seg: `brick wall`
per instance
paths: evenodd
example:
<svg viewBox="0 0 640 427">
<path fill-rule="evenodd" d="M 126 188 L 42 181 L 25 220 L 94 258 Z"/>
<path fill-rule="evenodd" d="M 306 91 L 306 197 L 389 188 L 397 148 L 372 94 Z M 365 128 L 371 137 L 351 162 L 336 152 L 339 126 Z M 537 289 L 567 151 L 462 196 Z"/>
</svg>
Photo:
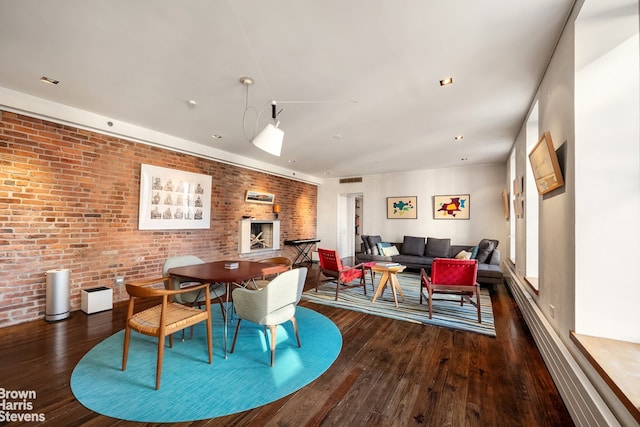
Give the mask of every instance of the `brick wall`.
<svg viewBox="0 0 640 427">
<path fill-rule="evenodd" d="M 249 189 L 273 193 L 281 207 L 281 251 L 275 255 L 295 256 L 293 248 L 282 245 L 283 240 L 316 236 L 317 187 L 313 185 L 250 170 L 21 115 L 0 110 L 0 327 L 44 317 L 45 305 L 46 271 L 59 268 L 71 269 L 71 310 L 80 309 L 80 289 L 101 286 L 114 287 L 114 301 L 127 299 L 124 287 L 113 286 L 115 275 L 121 275 L 129 279 L 152 277 L 160 273 L 162 264 L 167 257 L 182 254 L 194 254 L 207 261 L 238 259 L 238 222 L 244 214 L 261 219 L 273 219 L 272 206 L 244 202 L 245 191 Z M 154 231 L 138 230 L 138 212 L 141 163 L 198 173 L 212 176 L 211 228 L 206 230 L 170 230 Z"/>
</svg>

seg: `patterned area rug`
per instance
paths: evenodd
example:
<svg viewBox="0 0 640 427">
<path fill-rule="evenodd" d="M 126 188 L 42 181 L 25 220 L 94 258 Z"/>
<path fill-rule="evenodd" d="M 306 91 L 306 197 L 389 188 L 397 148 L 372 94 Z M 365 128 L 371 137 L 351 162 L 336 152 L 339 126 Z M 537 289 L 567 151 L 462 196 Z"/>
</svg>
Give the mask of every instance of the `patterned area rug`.
<svg viewBox="0 0 640 427">
<path fill-rule="evenodd" d="M 335 282 L 326 282 L 318 288 L 318 293 L 313 289 L 306 291 L 303 295 L 303 299 L 311 302 L 400 320 L 473 332 L 494 337 L 496 336 L 491 300 L 487 290 L 481 288 L 481 311 L 482 323 L 478 324 L 476 307 L 466 302 L 462 307 L 457 296 L 439 295 L 433 300 L 433 318 L 429 319 L 427 301 L 423 299 L 423 305 L 420 304 L 420 278 L 418 273 L 398 273 L 398 279 L 405 297 L 404 301 L 398 295 L 398 308 L 396 308 L 391 291 L 388 286 L 380 297 L 372 304 L 374 292 L 368 275 L 367 280 L 367 295 L 365 296 L 361 287 L 343 290 L 339 291 L 339 299 L 335 302 Z M 377 274 L 375 286 L 377 287 L 381 275 Z"/>
</svg>

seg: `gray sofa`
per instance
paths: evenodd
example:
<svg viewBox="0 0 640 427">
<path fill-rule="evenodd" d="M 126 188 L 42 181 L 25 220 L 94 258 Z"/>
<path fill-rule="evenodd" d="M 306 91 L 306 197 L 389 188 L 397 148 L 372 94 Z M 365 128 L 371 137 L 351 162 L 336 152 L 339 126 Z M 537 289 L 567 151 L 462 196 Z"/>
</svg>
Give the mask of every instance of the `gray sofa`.
<svg viewBox="0 0 640 427">
<path fill-rule="evenodd" d="M 450 245 L 450 239 L 427 238 L 410 236 L 404 236 L 403 242 L 384 242 L 380 236 L 368 236 L 362 235 L 361 252 L 356 254 L 357 263 L 374 261 L 381 262 L 397 262 L 411 269 L 425 268 L 428 272 L 435 257 L 446 258 L 454 258 L 463 251 L 470 253 L 472 257 L 478 260 L 478 270 L 477 281 L 482 284 L 502 284 L 503 276 L 500 266 L 500 252 L 497 248 L 499 241 L 491 239 L 482 239 L 477 246 L 463 245 Z"/>
</svg>

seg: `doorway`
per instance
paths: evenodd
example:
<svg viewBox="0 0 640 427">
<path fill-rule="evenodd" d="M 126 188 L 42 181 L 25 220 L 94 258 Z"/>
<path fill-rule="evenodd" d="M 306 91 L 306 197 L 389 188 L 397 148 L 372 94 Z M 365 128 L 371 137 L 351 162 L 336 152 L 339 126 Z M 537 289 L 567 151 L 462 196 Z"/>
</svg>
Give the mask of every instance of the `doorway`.
<svg viewBox="0 0 640 427">
<path fill-rule="evenodd" d="M 363 193 L 348 193 L 339 195 L 338 200 L 338 206 L 337 249 L 341 257 L 353 257 L 360 248 L 360 237 L 362 230 L 364 214 L 363 207 Z"/>
</svg>

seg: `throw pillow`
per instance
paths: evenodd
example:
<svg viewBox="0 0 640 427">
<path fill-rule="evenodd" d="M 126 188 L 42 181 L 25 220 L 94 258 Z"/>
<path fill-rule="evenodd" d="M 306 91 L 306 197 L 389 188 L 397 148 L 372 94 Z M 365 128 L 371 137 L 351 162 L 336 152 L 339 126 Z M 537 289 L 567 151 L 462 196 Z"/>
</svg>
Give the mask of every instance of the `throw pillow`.
<svg viewBox="0 0 640 427">
<path fill-rule="evenodd" d="M 383 242 L 382 241 L 381 236 L 377 235 L 376 236 L 370 235 L 368 238 L 369 245 L 371 249 L 373 255 L 378 255 L 377 243 Z"/>
<path fill-rule="evenodd" d="M 486 239 L 483 239 L 478 246 L 478 253 L 477 257 L 478 263 L 487 263 L 495 247 L 494 241 Z"/>
<path fill-rule="evenodd" d="M 382 255 L 384 254 L 383 251 L 384 248 L 387 248 L 392 246 L 392 244 L 388 242 L 379 242 L 381 243 L 377 243 L 377 246 L 378 254 Z"/>
<path fill-rule="evenodd" d="M 361 237 L 364 247 L 364 252 L 367 254 L 371 254 L 372 252 L 370 245 L 369 247 L 368 237 L 370 236 L 366 235 L 361 235 Z"/>
<path fill-rule="evenodd" d="M 466 260 L 471 259 L 471 257 L 472 253 L 464 250 L 462 250 L 456 254 L 454 258 L 457 259 Z"/>
<path fill-rule="evenodd" d="M 402 251 L 403 255 L 413 255 L 420 256 L 424 253 L 425 247 L 425 239 L 421 237 L 404 236 L 403 244 L 402 247 Z"/>
<path fill-rule="evenodd" d="M 382 252 L 384 256 L 392 256 L 399 255 L 399 252 L 396 246 L 392 245 L 391 246 L 382 248 Z"/>
<path fill-rule="evenodd" d="M 472 249 L 471 254 L 472 252 L 471 259 L 477 259 L 478 251 L 479 250 L 478 246 L 474 246 Z"/>
<path fill-rule="evenodd" d="M 425 249 L 425 256 L 432 257 L 441 257 L 445 258 L 449 257 L 450 247 L 450 238 L 442 239 L 428 237 Z"/>
</svg>

